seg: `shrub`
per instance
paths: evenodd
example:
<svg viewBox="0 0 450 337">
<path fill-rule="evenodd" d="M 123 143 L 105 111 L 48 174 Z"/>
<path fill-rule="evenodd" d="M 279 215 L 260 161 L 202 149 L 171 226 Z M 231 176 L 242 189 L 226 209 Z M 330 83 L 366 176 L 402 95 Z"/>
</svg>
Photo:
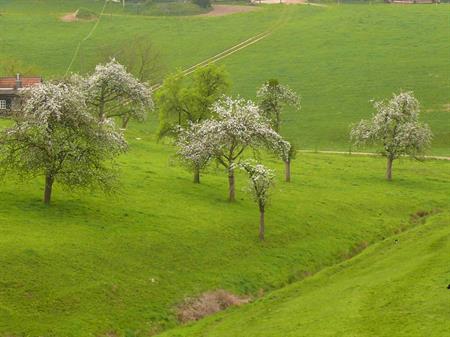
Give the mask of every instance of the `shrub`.
<svg viewBox="0 0 450 337">
<path fill-rule="evenodd" d="M 210 8 L 211 6 L 211 1 L 209 0 L 193 0 L 193 3 L 203 8 Z"/>
<path fill-rule="evenodd" d="M 97 13 L 85 8 L 79 8 L 76 13 L 76 17 L 77 19 L 86 20 L 94 20 L 98 18 L 98 17 Z"/>
</svg>

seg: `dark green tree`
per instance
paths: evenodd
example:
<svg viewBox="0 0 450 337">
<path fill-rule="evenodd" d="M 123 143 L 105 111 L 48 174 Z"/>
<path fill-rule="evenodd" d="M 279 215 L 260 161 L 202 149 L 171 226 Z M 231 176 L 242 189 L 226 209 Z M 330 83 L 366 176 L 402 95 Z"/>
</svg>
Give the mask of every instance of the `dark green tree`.
<svg viewBox="0 0 450 337">
<path fill-rule="evenodd" d="M 178 73 L 170 75 L 166 78 L 162 86 L 156 96 L 156 104 L 159 111 L 160 124 L 159 133 L 160 138 L 174 133 L 180 126 L 185 128 L 189 127 L 190 123 L 197 123 L 212 117 L 212 106 L 219 98 L 228 92 L 230 85 L 227 73 L 224 68 L 212 64 L 194 71 L 192 80 L 189 83 L 182 73 Z"/>
<path fill-rule="evenodd" d="M 193 0 L 193 3 L 199 6 L 199 7 L 206 8 L 211 8 L 212 4 L 211 6 L 211 1 L 209 0 Z"/>
</svg>

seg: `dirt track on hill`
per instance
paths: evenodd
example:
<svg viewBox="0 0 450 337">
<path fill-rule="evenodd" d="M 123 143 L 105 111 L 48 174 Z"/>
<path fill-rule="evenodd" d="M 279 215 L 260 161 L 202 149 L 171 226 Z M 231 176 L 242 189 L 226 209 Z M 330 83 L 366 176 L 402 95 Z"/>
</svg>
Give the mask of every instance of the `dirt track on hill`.
<svg viewBox="0 0 450 337">
<path fill-rule="evenodd" d="M 298 5 L 308 5 L 322 7 L 326 7 L 328 6 L 324 4 L 314 3 L 310 3 L 306 0 L 260 0 L 262 1 L 256 0 L 251 1 L 255 4 L 279 4 Z"/>
<path fill-rule="evenodd" d="M 64 22 L 72 22 L 77 21 L 77 16 L 78 10 L 72 13 L 69 13 L 61 17 L 60 20 Z"/>
<path fill-rule="evenodd" d="M 209 12 L 204 14 L 196 15 L 199 16 L 204 16 L 209 17 L 222 16 L 234 14 L 239 13 L 244 13 L 254 11 L 258 9 L 257 7 L 251 6 L 229 5 L 214 5 L 212 10 Z"/>
<path fill-rule="evenodd" d="M 299 150 L 296 152 L 303 153 L 311 153 L 332 154 L 343 154 L 347 155 L 368 156 L 382 156 L 378 153 L 372 152 L 355 152 L 343 151 L 339 151 L 321 150 L 323 151 L 317 150 L 319 151 L 313 150 Z M 450 161 L 450 157 L 444 156 L 424 156 L 425 159 L 441 160 L 445 160 Z"/>
</svg>

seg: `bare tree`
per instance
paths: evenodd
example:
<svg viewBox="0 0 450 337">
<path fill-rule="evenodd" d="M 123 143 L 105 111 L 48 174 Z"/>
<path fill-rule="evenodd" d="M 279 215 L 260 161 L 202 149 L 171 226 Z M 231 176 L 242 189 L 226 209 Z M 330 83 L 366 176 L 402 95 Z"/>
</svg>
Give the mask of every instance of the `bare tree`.
<svg viewBox="0 0 450 337">
<path fill-rule="evenodd" d="M 163 55 L 149 36 L 142 34 L 138 34 L 133 37 L 125 41 L 118 46 L 114 45 L 107 45 L 99 48 L 99 56 L 102 62 L 106 62 L 113 58 L 117 60 L 121 64 L 134 76 L 140 81 L 153 85 L 161 82 L 167 70 Z"/>
</svg>

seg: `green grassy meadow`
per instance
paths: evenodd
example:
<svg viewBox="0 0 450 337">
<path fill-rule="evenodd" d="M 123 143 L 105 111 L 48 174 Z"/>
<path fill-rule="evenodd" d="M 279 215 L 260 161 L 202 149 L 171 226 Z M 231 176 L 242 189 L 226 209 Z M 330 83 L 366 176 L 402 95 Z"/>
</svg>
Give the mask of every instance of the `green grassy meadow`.
<svg viewBox="0 0 450 337">
<path fill-rule="evenodd" d="M 43 187 L 40 179 L 26 185 L 9 182 L 2 186 L 0 218 L 0 263 L 2 271 L 0 275 L 0 332 L 22 336 L 95 336 L 111 331 L 121 334 L 131 331 L 137 336 L 144 336 L 153 329 L 176 325 L 173 309 L 184 297 L 220 287 L 241 294 L 257 294 L 262 288 L 266 291 L 278 288 L 349 257 L 361 247 L 383 239 L 418 224 L 410 217 L 419 211 L 440 212 L 449 211 L 448 197 L 450 192 L 449 162 L 431 161 L 420 163 L 404 160 L 395 167 L 395 180 L 391 185 L 383 180 L 384 161 L 379 158 L 314 154 L 302 155 L 295 161 L 293 183 L 277 182 L 267 220 L 267 240 L 263 245 L 257 241 L 258 212 L 250 197 L 240 191 L 245 187 L 245 176 L 238 176 L 238 202 L 230 205 L 226 200 L 226 175 L 220 170 L 210 172 L 199 186 L 192 185 L 190 174 L 170 163 L 170 146 L 155 145 L 152 134 L 131 133 L 128 138 L 143 138 L 131 141 L 131 151 L 123 159 L 123 185 L 119 194 L 110 197 L 92 192 L 76 194 L 56 188 L 52 207 L 46 208 L 41 201 Z M 268 164 L 281 174 L 282 168 L 277 161 L 267 160 Z"/>
<path fill-rule="evenodd" d="M 134 15 L 122 10 L 120 5 L 110 3 L 91 37 L 83 42 L 71 71 L 88 72 L 101 60 L 101 48 L 121 45 L 138 33 L 149 37 L 164 57 L 168 71 L 191 66 L 259 33 L 270 29 L 274 30 L 271 36 L 220 61 L 229 70 L 234 86 L 233 92 L 252 99 L 258 86 L 267 79 L 275 77 L 297 90 L 302 96 L 302 109 L 300 113 L 290 111 L 286 113 L 283 133 L 301 148 L 314 149 L 347 150 L 349 125 L 372 114 L 371 99 L 380 100 L 399 90 L 413 90 L 422 104 L 423 120 L 429 123 L 435 135 L 431 153 L 445 155 L 450 153 L 450 130 L 449 96 L 450 52 L 448 22 L 448 4 L 415 6 L 377 5 L 352 5 L 330 6 L 325 8 L 309 6 L 264 6 L 253 12 L 220 17 L 161 17 Z M 97 22 L 60 22 L 61 15 L 81 7 L 100 12 L 103 2 L 83 0 L 70 1 L 0 0 L 0 26 L 9 28 L 2 32 L 0 57 L 16 59 L 27 65 L 32 65 L 46 78 L 62 76 L 66 71 L 78 44 Z"/>
<path fill-rule="evenodd" d="M 156 113 L 144 124 L 131 123 L 126 135 L 131 147 L 121 159 L 121 185 L 116 195 L 104 195 L 96 191 L 68 191 L 56 185 L 51 208 L 42 204 L 43 181 L 20 182 L 10 179 L 0 182 L 0 337 L 146 337 L 177 326 L 174 309 L 184 298 L 219 288 L 245 295 L 269 294 L 246 307 L 221 313 L 192 326 L 167 332 L 164 336 L 203 337 L 359 336 L 366 337 L 418 336 L 443 337 L 449 331 L 445 323 L 450 320 L 447 304 L 448 265 L 450 212 L 450 161 L 401 159 L 394 163 L 394 179 L 390 184 L 384 180 L 385 161 L 381 158 L 350 155 L 300 154 L 293 164 L 293 183 L 283 183 L 283 164 L 263 153 L 263 162 L 276 170 L 277 180 L 267 218 L 267 242 L 258 242 L 258 209 L 244 190 L 246 176 L 237 176 L 238 202 L 227 203 L 227 177 L 221 168 L 211 167 L 199 186 L 193 184 L 191 175 L 177 164 L 171 144 L 155 142 Z M 234 93 L 253 99 L 257 87 L 266 79 L 276 77 L 302 95 L 302 112 L 286 111 L 282 133 L 301 149 L 348 150 L 348 125 L 372 114 L 370 99 L 380 99 L 401 88 L 413 90 L 422 103 L 423 120 L 429 123 L 435 135 L 430 154 L 450 156 L 449 57 L 448 6 L 343 5 L 326 7 L 300 6 L 264 6 L 253 12 L 220 17 L 173 17 L 138 15 L 109 3 L 92 36 L 82 43 L 72 70 L 85 73 L 100 61 L 100 48 L 120 45 L 138 32 L 149 37 L 163 54 L 169 72 L 195 64 L 261 32 L 272 29 L 271 36 L 221 61 L 230 73 Z M 95 21 L 61 22 L 60 17 L 81 7 L 100 13 L 104 2 L 83 0 L 0 0 L 0 59 L 13 59 L 36 69 L 47 79 L 63 76 L 80 41 L 97 25 Z M 354 259 L 350 259 L 366 246 L 370 247 Z M 0 120 L 0 128 L 8 125 L 8 120 Z"/>
<path fill-rule="evenodd" d="M 291 112 L 286 114 L 284 131 L 287 136 L 297 142 L 300 148 L 348 150 L 348 138 L 349 124 L 372 115 L 373 109 L 370 100 L 381 100 L 402 89 L 414 91 L 422 106 L 422 119 L 429 123 L 435 135 L 432 152 L 439 154 L 450 153 L 450 115 L 448 107 L 449 100 L 450 53 L 448 15 L 449 5 L 433 6 L 345 5 L 326 8 L 312 8 L 305 6 L 297 7 L 288 21 L 268 39 L 224 62 L 230 71 L 238 92 L 250 97 L 254 94 L 254 88 L 266 79 L 276 77 L 295 88 L 303 97 L 301 113 Z"/>
</svg>

